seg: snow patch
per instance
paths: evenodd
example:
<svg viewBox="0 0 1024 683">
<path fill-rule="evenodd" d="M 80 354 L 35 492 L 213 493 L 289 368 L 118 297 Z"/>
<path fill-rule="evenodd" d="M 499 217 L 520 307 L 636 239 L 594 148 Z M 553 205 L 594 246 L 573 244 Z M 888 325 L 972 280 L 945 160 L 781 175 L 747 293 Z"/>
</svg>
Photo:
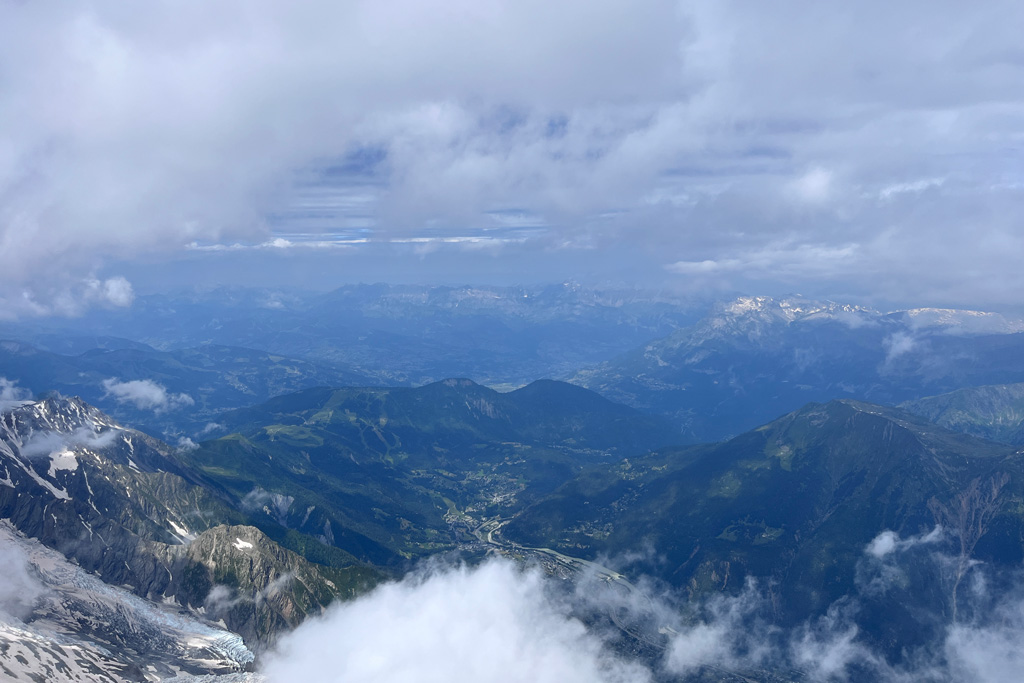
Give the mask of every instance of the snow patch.
<svg viewBox="0 0 1024 683">
<path fill-rule="evenodd" d="M 50 454 L 50 463 L 48 473 L 49 478 L 54 478 L 57 471 L 74 471 L 78 469 L 78 460 L 75 454 L 70 450 L 66 448 Z"/>
<path fill-rule="evenodd" d="M 172 520 L 168 520 L 169 525 L 173 528 L 175 534 L 186 542 L 194 540 L 197 537 L 186 528 L 179 525 Z"/>
<path fill-rule="evenodd" d="M 241 540 L 240 538 L 236 538 L 233 544 L 235 548 L 239 550 L 250 549 L 254 547 L 252 543 L 245 541 Z"/>
</svg>

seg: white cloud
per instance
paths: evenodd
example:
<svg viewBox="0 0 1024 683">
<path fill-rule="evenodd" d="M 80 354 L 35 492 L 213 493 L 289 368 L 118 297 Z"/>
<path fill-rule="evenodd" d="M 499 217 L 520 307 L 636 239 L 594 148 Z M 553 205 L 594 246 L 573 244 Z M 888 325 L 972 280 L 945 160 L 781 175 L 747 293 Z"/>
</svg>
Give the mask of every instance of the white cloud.
<svg viewBox="0 0 1024 683">
<path fill-rule="evenodd" d="M 981 627 L 969 624 L 956 624 L 951 627 L 944 644 L 946 653 L 956 680 L 973 681 L 980 683 L 999 683 L 1018 679 L 1024 669 L 1024 652 L 1021 648 L 1021 639 L 1024 634 L 1024 601 L 1016 599 L 1001 601 L 993 622 Z"/>
<path fill-rule="evenodd" d="M 758 248 L 744 251 L 730 258 L 698 261 L 681 261 L 665 266 L 666 270 L 679 274 L 697 277 L 741 274 L 747 277 L 760 278 L 775 278 L 783 281 L 804 278 L 815 278 L 846 274 L 856 271 L 863 259 L 860 248 L 854 244 L 842 244 L 838 245 L 777 243 Z"/>
<path fill-rule="evenodd" d="M 745 268 L 747 264 L 743 261 L 739 259 L 731 259 L 713 260 L 707 259 L 702 261 L 680 261 L 665 267 L 666 269 L 679 274 L 688 275 L 697 275 L 710 274 L 724 272 L 733 272 L 741 270 Z"/>
<path fill-rule="evenodd" d="M 141 410 L 152 410 L 158 413 L 194 405 L 194 400 L 188 395 L 184 393 L 173 394 L 160 384 L 151 380 L 139 380 L 121 381 L 117 378 L 108 378 L 102 382 L 106 397 L 113 397 L 118 403 L 129 403 Z"/>
<path fill-rule="evenodd" d="M 825 681 L 848 680 L 850 665 L 857 665 L 865 669 L 884 668 L 884 663 L 866 645 L 858 641 L 859 629 L 841 605 L 833 605 L 825 616 L 797 630 L 790 643 L 790 651 L 794 662 L 801 670 L 806 671 L 811 681 Z"/>
<path fill-rule="evenodd" d="M 154 2 L 138 6 L 104 0 L 71 9 L 52 2 L 0 3 L 0 64 L 4 64 L 0 109 L 0 310 L 2 315 L 67 314 L 91 305 L 126 306 L 132 301 L 127 279 L 96 275 L 109 266 L 156 253 L 187 259 L 309 259 L 373 253 L 377 272 L 403 250 L 434 264 L 433 276 L 453 279 L 452 266 L 473 273 L 477 248 L 519 255 L 528 266 L 550 250 L 590 250 L 571 267 L 588 273 L 600 268 L 662 284 L 666 262 L 674 275 L 815 294 L 807 283 L 955 302 L 974 299 L 1012 303 L 1024 280 L 1017 263 L 1024 184 L 1010 151 L 1019 140 L 1024 78 L 1014 65 L 1022 5 L 1002 0 L 979 9 L 948 1 L 890 6 L 873 1 L 847 8 L 757 5 L 735 2 L 605 1 L 357 2 Z M 781 245 L 809 245 L 806 256 L 852 249 L 854 264 L 803 259 L 783 272 L 739 266 Z M 537 232 L 498 240 L 489 231 L 501 214 L 529 216 Z M 366 231 L 340 238 L 327 234 L 340 225 Z M 551 258 L 544 269 L 568 268 L 566 259 Z"/>
<path fill-rule="evenodd" d="M 650 672 L 638 664 L 624 661 L 604 649 L 601 640 L 568 614 L 568 606 L 551 600 L 538 571 L 523 572 L 507 561 L 490 560 L 476 569 L 459 568 L 430 572 L 377 588 L 371 594 L 352 602 L 332 607 L 323 618 L 311 619 L 281 640 L 262 668 L 270 683 L 282 683 L 300 680 L 357 683 L 390 683 L 398 681 L 465 683 L 482 681 L 536 683 L 640 683 L 651 680 Z"/>
<path fill-rule="evenodd" d="M 199 445 L 190 438 L 186 436 L 180 436 L 177 441 L 177 448 L 182 451 L 192 451 L 198 449 Z"/>
<path fill-rule="evenodd" d="M 766 605 L 755 581 L 750 581 L 738 596 L 721 595 L 713 596 L 707 600 L 697 620 L 685 625 L 677 625 L 672 634 L 666 652 L 664 664 L 668 671 L 685 675 L 702 666 L 727 666 L 733 668 L 758 666 L 773 655 L 770 651 L 772 629 L 757 619 L 757 613 Z"/>
<path fill-rule="evenodd" d="M 28 389 L 17 386 L 17 381 L 13 381 L 9 380 L 5 377 L 0 376 L 0 413 L 22 405 L 31 400 L 31 393 Z"/>
<path fill-rule="evenodd" d="M 256 485 L 253 490 L 244 496 L 240 502 L 240 508 L 248 512 L 252 512 L 262 509 L 268 514 L 273 515 L 282 526 L 287 526 L 287 514 L 294 501 L 294 497 L 279 493 L 272 493 Z"/>
<path fill-rule="evenodd" d="M 0 542 L 0 620 L 7 621 L 4 617 L 24 618 L 28 616 L 37 600 L 46 594 L 47 590 L 40 579 L 33 575 L 29 557 L 20 546 L 4 537 Z"/>
<path fill-rule="evenodd" d="M 888 365 L 897 359 L 916 350 L 920 344 L 916 337 L 911 334 L 904 332 L 895 332 L 883 339 L 883 345 L 886 352 L 885 365 Z"/>
<path fill-rule="evenodd" d="M 903 539 L 895 532 L 891 530 L 885 530 L 874 538 L 864 551 L 877 559 L 882 559 L 898 551 L 904 551 L 915 546 L 923 544 L 934 544 L 943 540 L 943 531 L 941 527 L 937 526 L 928 533 Z"/>
<path fill-rule="evenodd" d="M 122 307 L 130 306 L 134 299 L 134 292 L 131 284 L 123 277 L 117 277 L 109 278 L 101 283 L 102 291 L 102 297 L 113 306 Z"/>
<path fill-rule="evenodd" d="M 214 432 L 224 429 L 224 426 L 218 423 L 214 422 L 208 422 L 203 428 L 197 436 L 201 438 L 209 435 Z"/>
<path fill-rule="evenodd" d="M 71 271 L 61 270 L 24 287 L 16 286 L 12 287 L 0 277 L 0 319 L 15 319 L 22 317 L 61 315 L 59 316 L 77 316 L 94 307 L 109 308 L 125 308 L 131 306 L 135 296 L 131 283 L 123 275 L 101 280 L 94 277 L 79 277 Z M 58 262 L 40 264 L 40 273 Z M 29 255 L 25 258 L 37 258 Z"/>
<path fill-rule="evenodd" d="M 262 589 L 249 594 L 242 594 L 229 586 L 218 584 L 212 587 L 204 601 L 204 608 L 209 615 L 215 618 L 220 618 L 237 605 L 241 603 L 254 603 L 258 605 L 269 599 L 273 599 L 278 594 L 289 587 L 294 579 L 294 575 L 288 571 L 275 577 Z M 247 543 L 241 541 L 235 543 Z"/>
<path fill-rule="evenodd" d="M 594 577 L 582 577 L 575 593 L 566 593 L 564 583 L 521 568 L 506 560 L 492 558 L 477 568 L 433 566 L 348 603 L 333 605 L 323 617 L 311 619 L 281 640 L 264 660 L 262 671 L 269 683 L 298 680 L 391 683 L 395 681 L 590 681 L 643 682 L 658 677 L 689 676 L 706 667 L 725 672 L 798 671 L 811 683 L 864 679 L 881 683 L 951 683 L 968 679 L 986 683 L 1011 679 L 1022 661 L 1018 645 L 1024 633 L 1024 603 L 1017 588 L 1006 592 L 985 591 L 983 583 L 964 598 L 974 602 L 975 619 L 937 628 L 936 640 L 903 652 L 898 663 L 872 647 L 858 621 L 863 599 L 890 600 L 889 596 L 864 587 L 831 605 L 826 613 L 788 629 L 772 625 L 772 592 L 750 581 L 740 595 L 716 595 L 702 602 L 689 602 L 639 581 L 630 588 Z M 941 572 L 941 557 L 935 555 L 942 532 L 935 530 L 905 540 L 886 533 L 866 548 L 864 562 L 883 563 L 899 571 L 935 560 Z M 616 621 L 652 639 L 664 635 L 666 648 L 662 657 L 639 662 L 612 653 L 623 636 L 614 628 L 586 627 L 573 615 L 616 614 Z M 239 600 L 227 589 L 215 589 L 210 604 L 223 610 Z M 931 624 L 945 620 L 938 604 L 933 615 L 917 614 Z M 908 553 L 920 551 L 925 555 L 913 559 Z M 908 586 L 905 579 L 889 586 Z"/>
<path fill-rule="evenodd" d="M 50 302 L 36 288 L 39 271 L 64 278 L 110 259 L 230 239 L 287 249 L 286 239 L 269 237 L 264 212 L 285 207 L 294 172 L 336 161 L 358 148 L 382 148 L 390 175 L 388 207 L 420 224 L 451 212 L 455 203 L 501 201 L 506 186 L 551 155 L 544 144 L 549 118 L 579 107 L 618 106 L 679 93 L 678 46 L 684 22 L 671 1 L 649 0 L 641 10 L 616 2 L 427 3 L 404 0 L 397 4 L 301 2 L 295 3 L 156 3 L 136 8 L 109 1 L 75 9 L 41 3 L 0 5 L 0 63 L 19 65 L 5 74 L 0 109 L 0 272 L 8 289 L 25 288 L 47 308 Z M 518 111 L 525 113 L 529 138 L 516 135 Z M 518 150 L 508 164 L 500 160 L 511 149 Z M 603 111 L 587 129 L 608 120 Z"/>
<path fill-rule="evenodd" d="M 790 186 L 798 199 L 811 204 L 824 202 L 829 198 L 833 187 L 833 172 L 822 168 L 814 168 L 795 180 Z"/>
<path fill-rule="evenodd" d="M 70 433 L 51 431 L 43 431 L 33 432 L 21 446 L 20 451 L 23 456 L 30 458 L 50 455 L 65 448 L 82 448 L 96 450 L 101 450 L 111 445 L 116 439 L 120 430 L 112 429 L 101 432 L 85 427 L 81 427 Z"/>
<path fill-rule="evenodd" d="M 906 193 L 918 193 L 933 188 L 941 187 L 945 183 L 945 178 L 929 178 L 914 181 L 894 183 L 883 188 L 879 193 L 880 199 L 888 199 L 896 195 Z"/>
</svg>

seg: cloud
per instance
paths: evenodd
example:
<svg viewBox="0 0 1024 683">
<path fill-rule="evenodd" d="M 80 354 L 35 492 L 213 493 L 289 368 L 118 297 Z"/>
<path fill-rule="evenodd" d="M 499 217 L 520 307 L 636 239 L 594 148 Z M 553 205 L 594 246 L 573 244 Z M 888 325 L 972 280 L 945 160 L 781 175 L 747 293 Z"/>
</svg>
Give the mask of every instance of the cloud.
<svg viewBox="0 0 1024 683">
<path fill-rule="evenodd" d="M 897 359 L 918 349 L 920 344 L 917 338 L 911 334 L 906 332 L 895 332 L 883 339 L 883 345 L 886 352 L 885 365 L 888 366 Z"/>
<path fill-rule="evenodd" d="M 17 381 L 9 380 L 5 377 L 0 376 L 0 412 L 4 412 L 13 408 L 23 405 L 31 400 L 31 392 L 24 388 L 17 386 Z"/>
<path fill-rule="evenodd" d="M 953 335 L 965 335 L 1006 334 L 1024 332 L 1024 319 L 1015 316 L 1009 317 L 996 313 L 966 310 L 957 310 L 933 308 L 913 309 L 904 312 L 905 319 L 913 331 L 923 330 Z"/>
<path fill-rule="evenodd" d="M 978 9 L 949 1 L 890 5 L 753 7 L 741 2 L 502 2 L 301 2 L 153 3 L 138 7 L 105 0 L 72 9 L 45 2 L 0 4 L 0 64 L 7 64 L 0 104 L 0 308 L 8 315 L 69 313 L 93 305 L 125 306 L 132 300 L 128 281 L 173 274 L 185 283 L 196 269 L 243 259 L 261 277 L 285 277 L 256 266 L 272 259 L 346 259 L 345 273 L 399 272 L 395 255 L 422 265 L 423 278 L 487 277 L 495 268 L 476 269 L 478 247 L 550 279 L 581 272 L 663 284 L 665 264 L 679 287 L 696 275 L 722 286 L 819 294 L 839 286 L 859 296 L 1012 304 L 1024 281 L 1015 257 L 1023 246 L 1017 218 L 1024 203 L 1024 184 L 1013 154 L 1024 100 L 1016 33 L 1024 8 L 1006 0 Z M 780 245 L 807 245 L 807 255 L 850 252 L 849 264 L 799 258 L 783 273 L 737 266 Z M 494 216 L 529 215 L 533 232 L 503 233 Z"/>
<path fill-rule="evenodd" d="M 945 178 L 929 178 L 914 181 L 897 183 L 884 187 L 879 193 L 880 199 L 887 199 L 899 194 L 906 193 L 916 193 L 923 192 L 931 188 L 941 187 L 945 181 Z"/>
<path fill-rule="evenodd" d="M 1001 601 L 989 623 L 983 626 L 957 624 L 951 628 L 944 643 L 945 651 L 957 680 L 968 680 L 980 683 L 996 683 L 1018 679 L 1024 665 L 1024 653 L 1020 648 L 1021 639 L 1024 634 L 1024 600 L 1017 598 Z"/>
<path fill-rule="evenodd" d="M 891 530 L 884 531 L 874 538 L 868 545 L 865 551 L 868 555 L 880 560 L 897 552 L 901 552 L 921 544 L 935 544 L 943 539 L 943 531 L 941 527 L 937 526 L 928 533 L 903 539 L 895 532 Z"/>
<path fill-rule="evenodd" d="M 904 538 L 888 529 L 867 544 L 857 566 L 856 590 L 832 604 L 824 613 L 786 628 L 777 625 L 777 587 L 766 581 L 748 581 L 741 593 L 690 601 L 662 584 L 642 578 L 631 584 L 592 571 L 575 577 L 576 587 L 495 557 L 474 568 L 431 563 L 398 582 L 387 584 L 356 600 L 332 606 L 323 617 L 311 619 L 285 637 L 264 660 L 263 671 L 270 683 L 293 680 L 352 681 L 363 683 L 410 680 L 435 681 L 648 681 L 709 674 L 781 672 L 812 683 L 857 680 L 886 683 L 951 683 L 967 680 L 989 683 L 1014 679 L 1022 661 L 1019 644 L 1024 636 L 1024 576 L 1013 570 L 1000 570 L 975 562 L 971 568 L 971 589 L 962 595 L 961 619 L 950 621 L 946 608 L 932 593 L 933 579 L 947 570 L 950 537 L 937 528 Z M 895 619 L 913 619 L 919 641 L 887 649 L 882 630 L 894 625 L 906 632 L 913 624 L 888 622 L 894 604 L 910 608 Z M 648 655 L 627 656 L 641 642 Z M 217 598 L 226 604 L 237 598 L 224 591 Z"/>
<path fill-rule="evenodd" d="M 792 182 L 791 189 L 799 200 L 812 204 L 825 202 L 830 196 L 833 183 L 833 173 L 823 168 L 813 168 Z"/>
<path fill-rule="evenodd" d="M 99 433 L 87 427 L 81 427 L 70 433 L 51 431 L 41 431 L 33 432 L 20 448 L 20 453 L 27 458 L 33 458 L 50 455 L 65 448 L 83 448 L 93 450 L 100 450 L 112 445 L 120 433 L 119 429 L 110 429 Z"/>
<path fill-rule="evenodd" d="M 177 448 L 181 451 L 192 451 L 198 449 L 199 445 L 190 438 L 186 436 L 180 436 L 177 441 Z"/>
<path fill-rule="evenodd" d="M 4 310 L 0 312 L 0 319 L 14 319 L 24 316 L 78 316 L 93 307 L 108 308 L 128 308 L 133 303 L 135 295 L 131 284 L 123 275 L 101 280 L 90 276 L 83 278 L 62 272 L 53 276 L 42 279 L 29 288 L 9 290 L 0 275 L 0 303 L 4 304 Z"/>
<path fill-rule="evenodd" d="M 883 663 L 868 646 L 858 641 L 859 629 L 853 620 L 851 607 L 846 603 L 831 606 L 828 613 L 811 623 L 804 625 L 795 632 L 790 643 L 789 650 L 795 665 L 807 673 L 810 680 L 815 681 L 847 680 L 852 666 L 857 665 L 861 670 L 878 668 Z"/>
<path fill-rule="evenodd" d="M 463 567 L 424 572 L 381 587 L 355 601 L 332 607 L 324 617 L 312 619 L 281 639 L 275 651 L 266 657 L 262 670 L 270 683 L 300 680 L 370 682 L 420 681 L 477 682 L 640 683 L 651 680 L 650 672 L 637 663 L 625 661 L 606 650 L 600 640 L 569 614 L 567 606 L 551 598 L 538 571 L 522 571 L 508 561 L 490 560 L 474 570 Z"/>
<path fill-rule="evenodd" d="M 628 108 L 634 99 L 663 98 L 681 90 L 675 70 L 682 19 L 671 1 L 651 0 L 641 11 L 613 2 L 561 4 L 496 2 L 443 4 L 405 1 L 385 8 L 374 2 L 335 4 L 310 0 L 284 6 L 262 0 L 237 6 L 160 2 L 142 9 L 106 2 L 69 12 L 43 3 L 0 5 L 0 63 L 20 65 L 5 75 L 0 112 L 0 272 L 11 302 L 24 293 L 47 308 L 54 293 L 37 287 L 40 271 L 69 285 L 109 260 L 183 248 L 190 243 L 255 243 L 286 251 L 297 242 L 269 234 L 268 214 L 287 208 L 296 177 L 317 176 L 322 167 L 380 165 L 387 176 L 384 188 L 371 188 L 377 212 L 393 211 L 392 224 L 442 219 L 513 197 L 503 189 L 552 153 L 543 145 L 561 111 L 601 104 Z M 595 132 L 608 122 L 603 112 L 584 125 Z M 57 48 L 45 50 L 27 35 L 42 37 Z M 510 150 L 518 150 L 511 165 L 499 161 Z M 576 159 L 591 150 L 573 150 Z"/>
<path fill-rule="evenodd" d="M 6 616 L 22 619 L 27 617 L 38 600 L 48 591 L 39 578 L 32 574 L 29 558 L 22 548 L 8 539 L 0 540 L 0 614 L 0 621 Z"/>
<path fill-rule="evenodd" d="M 294 501 L 294 497 L 278 493 L 271 493 L 261 487 L 257 486 L 240 500 L 240 507 L 245 511 L 250 513 L 261 509 L 269 515 L 273 515 L 280 524 L 287 526 L 287 514 Z"/>
<path fill-rule="evenodd" d="M 831 245 L 775 243 L 755 250 L 743 251 L 719 260 L 679 261 L 665 266 L 666 270 L 677 274 L 700 278 L 740 275 L 746 278 L 763 279 L 771 277 L 781 281 L 795 282 L 802 279 L 841 276 L 858 268 L 862 257 L 859 246 L 854 244 Z"/>
<path fill-rule="evenodd" d="M 669 672 L 686 675 L 703 666 L 726 666 L 730 668 L 749 668 L 758 666 L 772 658 L 771 648 L 777 632 L 760 617 L 768 604 L 755 581 L 748 581 L 741 593 L 735 596 L 715 595 L 706 601 L 686 625 L 678 625 L 671 635 L 664 662 L 665 667 Z"/>
<path fill-rule="evenodd" d="M 224 429 L 224 426 L 218 423 L 214 422 L 208 422 L 199 433 L 197 437 L 204 437 L 209 435 L 214 432 Z"/>
<path fill-rule="evenodd" d="M 96 288 L 101 290 L 101 295 L 102 299 L 117 307 L 125 307 L 130 306 L 134 299 L 134 294 L 132 286 L 124 277 L 117 277 L 109 278 L 98 284 Z"/>
<path fill-rule="evenodd" d="M 112 397 L 119 403 L 130 403 L 140 410 L 151 410 L 158 413 L 194 405 L 194 400 L 188 395 L 184 393 L 175 394 L 168 392 L 165 387 L 151 380 L 141 380 L 121 381 L 117 378 L 109 378 L 101 382 L 105 392 L 104 397 Z"/>
<path fill-rule="evenodd" d="M 288 571 L 275 577 L 261 590 L 256 591 L 251 594 L 243 594 L 231 587 L 221 584 L 214 585 L 205 598 L 203 607 L 209 615 L 216 618 L 223 617 L 229 611 L 239 604 L 252 603 L 259 605 L 265 601 L 271 599 L 290 585 L 294 579 L 294 575 Z"/>
<path fill-rule="evenodd" d="M 234 590 L 226 585 L 218 584 L 211 588 L 204 601 L 204 609 L 214 617 L 224 614 L 241 601 L 236 596 Z"/>
</svg>

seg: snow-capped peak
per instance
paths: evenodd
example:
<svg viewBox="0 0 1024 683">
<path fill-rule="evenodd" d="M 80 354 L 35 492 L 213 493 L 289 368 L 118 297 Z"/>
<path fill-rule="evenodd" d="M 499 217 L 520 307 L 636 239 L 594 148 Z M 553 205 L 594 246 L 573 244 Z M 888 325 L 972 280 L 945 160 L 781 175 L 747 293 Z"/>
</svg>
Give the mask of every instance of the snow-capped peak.
<svg viewBox="0 0 1024 683">
<path fill-rule="evenodd" d="M 950 333 L 970 335 L 997 334 L 1008 334 L 1024 332 L 1024 320 L 1017 318 L 1010 318 L 998 313 L 969 310 L 938 308 L 918 308 L 899 312 L 912 329 L 931 329 L 938 328 Z"/>
</svg>

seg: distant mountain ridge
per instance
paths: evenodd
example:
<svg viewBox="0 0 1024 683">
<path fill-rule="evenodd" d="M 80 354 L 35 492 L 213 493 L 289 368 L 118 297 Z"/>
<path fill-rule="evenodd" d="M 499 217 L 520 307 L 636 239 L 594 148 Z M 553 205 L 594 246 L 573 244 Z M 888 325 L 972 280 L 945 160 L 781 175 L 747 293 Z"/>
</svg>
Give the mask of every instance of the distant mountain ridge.
<svg viewBox="0 0 1024 683">
<path fill-rule="evenodd" d="M 710 441 L 732 436 L 807 402 L 849 397 L 887 405 L 978 384 L 1024 380 L 1024 336 L 1021 323 L 996 314 L 928 308 L 889 313 L 839 303 L 763 297 L 745 297 L 720 305 L 704 320 L 593 368 L 578 372 L 571 380 L 625 404 L 673 419 L 692 441 Z"/>
<path fill-rule="evenodd" d="M 517 386 L 540 378 L 560 376 L 625 351 L 694 321 L 699 305 L 692 300 L 667 293 L 626 290 L 595 290 L 568 281 L 557 285 L 494 287 L 481 286 L 349 285 L 330 292 L 313 292 L 226 288 L 208 291 L 137 297 L 130 315 L 98 309 L 79 319 L 0 324 L 0 335 L 67 353 L 69 337 L 80 340 L 71 348 L 80 349 L 93 338 L 97 345 L 119 345 L 110 339 L 133 340 L 164 351 L 213 345 L 259 349 L 269 353 L 360 373 L 375 380 L 324 380 L 334 386 L 365 384 L 395 385 L 422 384 L 455 376 L 468 376 L 488 385 Z"/>
<path fill-rule="evenodd" d="M 353 369 L 289 358 L 251 349 L 211 345 L 167 351 L 161 351 L 140 345 L 119 345 L 114 348 L 95 348 L 76 355 L 66 355 L 43 350 L 23 342 L 0 340 L 0 376 L 32 391 L 53 391 L 80 396 L 125 421 L 159 436 L 163 433 L 194 434 L 223 411 L 262 401 L 279 394 L 325 384 L 375 384 L 374 378 Z M 150 392 L 134 400 L 131 395 L 112 395 L 104 382 L 146 382 Z M 152 395 L 159 390 L 165 391 L 164 395 Z"/>
<path fill-rule="evenodd" d="M 932 421 L 948 429 L 992 440 L 1019 446 L 1024 445 L 1024 383 L 963 388 L 946 394 L 909 401 L 899 405 L 903 409 Z"/>
</svg>

